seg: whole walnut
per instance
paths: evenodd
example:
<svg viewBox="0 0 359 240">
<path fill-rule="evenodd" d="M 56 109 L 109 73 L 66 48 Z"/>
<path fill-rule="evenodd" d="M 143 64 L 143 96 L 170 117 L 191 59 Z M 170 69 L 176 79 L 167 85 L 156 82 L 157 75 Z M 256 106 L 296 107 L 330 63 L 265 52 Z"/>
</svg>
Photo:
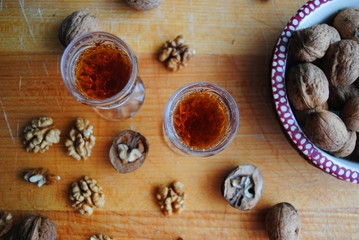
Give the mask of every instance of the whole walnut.
<svg viewBox="0 0 359 240">
<path fill-rule="evenodd" d="M 297 121 L 301 126 L 305 124 L 306 117 L 311 113 L 316 111 L 327 110 L 329 109 L 327 103 L 324 103 L 324 104 L 313 109 L 305 110 L 302 111 L 294 109 L 294 108 L 292 109 L 294 114 Z"/>
<path fill-rule="evenodd" d="M 66 47 L 72 40 L 78 36 L 79 36 L 86 33 L 100 30 L 100 26 L 98 21 L 97 18 L 86 10 L 80 10 L 73 12 L 71 15 L 67 16 L 60 26 L 59 37 L 60 42 Z"/>
<path fill-rule="evenodd" d="M 56 240 L 56 227 L 54 223 L 51 219 L 45 217 L 37 216 L 31 216 L 24 219 L 19 226 L 19 228 L 17 232 L 17 240 Z"/>
<path fill-rule="evenodd" d="M 356 81 L 359 76 L 359 44 L 352 40 L 341 40 L 330 45 L 330 46 L 323 60 L 323 69 L 331 85 L 335 86 L 342 85 L 349 85 Z"/>
<path fill-rule="evenodd" d="M 301 228 L 301 221 L 297 211 L 290 203 L 283 202 L 277 204 L 270 209 L 266 216 L 266 227 L 268 235 L 270 240 L 295 240 L 299 239 L 300 232 Z"/>
<path fill-rule="evenodd" d="M 338 157 L 346 157 L 350 155 L 354 150 L 356 146 L 357 136 L 356 132 L 354 131 L 349 131 L 349 138 L 348 140 L 341 149 L 336 152 L 331 153 L 333 156 Z"/>
<path fill-rule="evenodd" d="M 329 94 L 329 84 L 327 79 L 323 71 L 318 67 L 313 64 L 309 63 L 304 63 L 296 65 L 289 70 L 288 78 L 287 83 L 287 89 L 288 97 L 292 105 L 298 110 L 307 110 L 315 108 L 324 104 L 328 100 Z"/>
<path fill-rule="evenodd" d="M 350 39 L 355 41 L 359 44 L 359 9 L 353 8 L 349 8 L 342 11 L 340 11 L 334 19 L 333 26 L 337 29 L 343 39 Z"/>
<path fill-rule="evenodd" d="M 351 99 L 344 105 L 343 111 L 342 109 L 341 113 L 341 117 L 346 125 L 348 129 L 358 132 L 359 132 L 359 97 L 356 97 Z"/>
<path fill-rule="evenodd" d="M 129 6 L 137 10 L 143 11 L 152 9 L 157 7 L 161 4 L 163 0 L 126 0 Z"/>
<path fill-rule="evenodd" d="M 359 96 L 359 90 L 355 85 L 351 84 L 352 85 L 347 85 L 329 86 L 329 96 L 328 103 L 331 109 L 336 110 L 341 110 L 344 106 L 347 101 L 355 97 Z"/>
<path fill-rule="evenodd" d="M 326 24 L 319 24 L 303 29 L 301 29 L 293 33 L 293 36 L 290 43 L 290 50 L 294 57 L 303 62 L 313 62 L 314 60 L 322 58 L 325 54 L 330 44 L 340 40 L 340 35 L 336 29 Z"/>
<path fill-rule="evenodd" d="M 304 129 L 309 139 L 318 147 L 326 151 L 331 152 L 336 152 L 343 148 L 343 147 L 348 140 L 350 135 L 343 121 L 335 114 L 329 111 L 324 110 L 320 111 L 311 113 L 307 116 Z"/>
</svg>

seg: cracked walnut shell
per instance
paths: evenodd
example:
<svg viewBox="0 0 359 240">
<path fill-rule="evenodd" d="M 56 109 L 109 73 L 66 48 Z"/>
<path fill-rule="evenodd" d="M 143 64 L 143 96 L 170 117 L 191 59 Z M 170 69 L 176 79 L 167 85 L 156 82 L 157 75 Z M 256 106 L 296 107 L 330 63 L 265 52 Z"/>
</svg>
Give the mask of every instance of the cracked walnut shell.
<svg viewBox="0 0 359 240">
<path fill-rule="evenodd" d="M 72 207 L 79 211 L 82 215 L 92 215 L 94 208 L 98 208 L 103 207 L 105 202 L 104 195 L 102 191 L 102 187 L 97 184 L 97 181 L 87 176 L 86 176 L 79 180 L 80 181 L 73 182 L 71 186 L 70 199 L 73 203 Z"/>
<path fill-rule="evenodd" d="M 83 34 L 100 30 L 100 26 L 98 21 L 97 18 L 86 10 L 80 10 L 73 12 L 71 15 L 67 16 L 60 26 L 59 37 L 60 42 L 66 47 L 74 38 Z"/>
<path fill-rule="evenodd" d="M 195 54 L 195 50 L 186 45 L 184 37 L 182 35 L 178 35 L 174 40 L 169 40 L 164 43 L 159 52 L 159 56 L 158 57 L 159 61 L 164 63 L 167 69 L 171 70 L 172 71 L 176 71 L 186 66 L 188 62 L 193 56 Z"/>
<path fill-rule="evenodd" d="M 0 211 L 0 237 L 6 234 L 12 228 L 13 220 L 11 213 L 7 212 Z"/>
<path fill-rule="evenodd" d="M 90 237 L 90 240 L 112 240 L 114 239 L 109 236 L 101 233 L 98 234 L 96 234 Z"/>
<path fill-rule="evenodd" d="M 54 222 L 50 219 L 45 217 L 37 216 L 32 216 L 25 218 L 20 225 L 20 226 L 17 233 L 19 235 L 14 239 L 21 240 L 56 240 L 56 226 Z"/>
<path fill-rule="evenodd" d="M 26 151 L 31 152 L 38 153 L 38 152 L 42 153 L 48 150 L 51 145 L 60 141 L 60 131 L 54 127 L 52 118 L 48 117 L 40 117 L 40 118 L 32 120 L 30 124 L 25 127 L 23 131 L 24 140 L 23 143 L 26 147 Z"/>
<path fill-rule="evenodd" d="M 95 141 L 96 139 L 93 135 L 93 127 L 90 123 L 90 121 L 82 118 L 77 118 L 75 122 L 75 124 L 71 130 L 70 129 L 69 137 L 66 141 L 65 144 L 68 149 L 68 155 L 71 156 L 77 160 L 81 160 L 82 159 L 86 160 L 91 154 L 92 150 L 95 145 Z"/>
<path fill-rule="evenodd" d="M 159 205 L 161 209 L 165 216 L 171 216 L 173 212 L 178 213 L 180 213 L 184 208 L 185 193 L 184 193 L 183 189 L 184 185 L 180 182 L 179 181 L 175 181 L 169 186 L 162 185 L 158 186 L 156 196 Z"/>
<path fill-rule="evenodd" d="M 35 168 L 33 169 L 28 169 L 24 171 L 23 176 L 25 180 L 31 183 L 36 184 L 37 184 L 38 187 L 40 187 L 44 185 L 49 185 L 54 183 L 59 180 L 60 180 L 60 176 L 57 176 L 51 173 L 50 172 L 48 169 L 44 168 Z"/>
</svg>

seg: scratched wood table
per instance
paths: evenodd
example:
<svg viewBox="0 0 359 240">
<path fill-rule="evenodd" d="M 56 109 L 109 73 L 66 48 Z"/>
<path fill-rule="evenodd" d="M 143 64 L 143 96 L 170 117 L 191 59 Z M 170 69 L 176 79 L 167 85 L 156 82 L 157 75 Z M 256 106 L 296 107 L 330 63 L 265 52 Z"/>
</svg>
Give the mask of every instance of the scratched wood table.
<svg viewBox="0 0 359 240">
<path fill-rule="evenodd" d="M 245 239 L 268 239 L 264 227 L 264 217 L 268 208 L 279 202 L 286 201 L 292 203 L 299 211 L 302 221 L 302 239 L 359 239 L 359 193 L 357 185 L 339 180 L 321 171 L 303 159 L 291 145 L 282 131 L 273 109 L 270 88 L 269 71 L 272 49 L 284 25 L 305 0 L 207 0 L 203 1 L 181 0 L 166 0 L 159 8 L 145 12 L 133 11 L 121 0 L 60 1 L 0 0 L 0 209 L 10 211 L 17 222 L 23 217 L 34 214 L 50 217 L 57 223 L 58 239 L 88 239 L 93 233 L 104 232 L 118 239 Z M 90 108 L 77 102 L 68 92 L 63 83 L 59 69 L 60 59 L 64 49 L 57 38 L 59 26 L 63 19 L 72 12 L 82 8 L 87 8 L 100 19 L 103 30 L 118 35 L 131 45 L 139 59 L 140 75 L 144 82 L 147 93 L 143 107 L 137 115 L 128 120 L 120 122 L 110 122 L 101 118 Z M 220 154 L 207 158 L 189 158 L 177 155 L 165 144 L 161 127 L 162 115 L 166 102 L 178 87 L 198 81 L 205 81 L 217 84 L 227 89 L 234 96 L 240 111 L 240 128 L 232 144 Z M 263 195 L 258 205 L 249 212 L 240 212 L 227 204 L 220 194 L 221 183 L 227 172 L 238 165 L 252 163 L 261 169 L 265 180 Z M 111 166 L 108 160 L 108 151 L 112 140 L 117 133 L 127 129 L 133 129 L 145 135 L 150 143 L 150 153 L 144 165 L 133 173 L 119 174 Z M 42 155 L 27 153 L 21 142 L 22 130 L 28 121 L 39 116 L 51 116 L 61 131 L 61 142 Z M 93 176 L 104 188 L 106 203 L 104 208 L 96 209 L 92 216 L 84 217 L 72 209 L 68 197 L 69 184 L 83 175 Z M 67 156 L 64 141 L 72 122 L 77 117 L 85 117 L 93 123 L 97 142 L 91 158 L 86 161 L 77 161 Z M 167 71 L 156 59 L 156 52 L 161 43 L 178 35 L 182 33 L 197 52 L 196 56 L 185 69 L 175 73 Z M 186 208 L 182 214 L 164 218 L 153 196 L 157 184 L 168 183 L 174 180 L 183 181 L 187 193 Z M 29 167 L 46 167 L 61 176 L 61 181 L 54 185 L 39 188 L 20 179 L 22 170 Z"/>
</svg>

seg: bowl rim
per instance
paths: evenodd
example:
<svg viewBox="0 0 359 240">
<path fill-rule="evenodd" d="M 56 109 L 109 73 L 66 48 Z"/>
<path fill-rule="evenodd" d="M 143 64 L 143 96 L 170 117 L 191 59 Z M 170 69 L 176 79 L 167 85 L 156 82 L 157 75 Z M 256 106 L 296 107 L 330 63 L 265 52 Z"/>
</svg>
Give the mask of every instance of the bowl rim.
<svg viewBox="0 0 359 240">
<path fill-rule="evenodd" d="M 346 181 L 359 184 L 359 162 L 357 168 L 349 165 L 353 165 L 353 163 L 345 159 L 339 158 L 332 156 L 315 146 L 306 136 L 299 125 L 293 113 L 286 93 L 285 80 L 286 67 L 287 61 L 289 40 L 294 32 L 299 28 L 301 22 L 308 16 L 314 13 L 319 8 L 328 3 L 336 1 L 334 0 L 310 0 L 303 5 L 289 21 L 282 32 L 275 45 L 273 53 L 271 69 L 271 78 L 272 96 L 274 101 L 276 113 L 277 113 L 283 129 L 287 134 L 299 152 L 315 165 L 327 173 Z"/>
</svg>

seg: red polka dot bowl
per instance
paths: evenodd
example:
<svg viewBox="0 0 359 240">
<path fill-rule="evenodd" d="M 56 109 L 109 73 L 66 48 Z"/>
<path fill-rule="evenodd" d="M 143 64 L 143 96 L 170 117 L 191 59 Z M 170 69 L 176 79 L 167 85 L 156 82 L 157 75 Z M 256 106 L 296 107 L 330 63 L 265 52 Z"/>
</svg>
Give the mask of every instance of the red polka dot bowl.
<svg viewBox="0 0 359 240">
<path fill-rule="evenodd" d="M 355 161 L 343 158 L 337 158 L 328 154 L 317 147 L 308 139 L 296 120 L 287 97 L 285 82 L 285 75 L 288 56 L 288 45 L 294 31 L 317 24 L 326 22 L 334 17 L 339 10 L 350 8 L 359 8 L 359 0 L 310 0 L 298 10 L 285 27 L 275 46 L 274 50 L 272 63 L 271 82 L 273 97 L 277 113 L 284 130 L 298 150 L 310 161 L 324 171 L 340 179 L 355 183 L 359 183 L 359 161 Z"/>
</svg>

